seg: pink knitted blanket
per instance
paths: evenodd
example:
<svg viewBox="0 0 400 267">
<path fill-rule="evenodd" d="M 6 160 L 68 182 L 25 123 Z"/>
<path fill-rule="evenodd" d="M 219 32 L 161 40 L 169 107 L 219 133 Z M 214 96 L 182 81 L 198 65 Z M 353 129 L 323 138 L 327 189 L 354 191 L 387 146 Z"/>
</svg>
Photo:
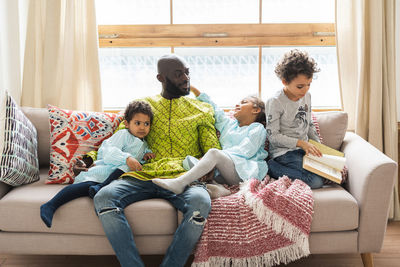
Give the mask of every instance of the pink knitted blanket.
<svg viewBox="0 0 400 267">
<path fill-rule="evenodd" d="M 242 184 L 239 191 L 231 195 L 213 200 L 211 213 L 210 213 L 201 238 L 197 246 L 192 266 L 200 267 L 213 266 L 271 266 L 283 263 L 288 263 L 310 254 L 308 239 L 312 219 L 313 205 L 312 191 L 305 183 L 299 180 L 291 181 L 288 177 L 283 177 L 278 180 L 271 180 L 267 177 L 264 181 L 252 179 Z"/>
</svg>

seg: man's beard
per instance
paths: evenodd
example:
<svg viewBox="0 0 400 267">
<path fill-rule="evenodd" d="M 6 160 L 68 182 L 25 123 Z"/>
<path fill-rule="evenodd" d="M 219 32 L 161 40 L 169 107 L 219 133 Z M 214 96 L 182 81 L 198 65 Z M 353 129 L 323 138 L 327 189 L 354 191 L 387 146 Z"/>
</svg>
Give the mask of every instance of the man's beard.
<svg viewBox="0 0 400 267">
<path fill-rule="evenodd" d="M 190 89 L 189 80 L 187 83 L 187 88 L 180 88 L 173 83 L 167 77 L 166 79 L 166 85 L 165 89 L 169 95 L 173 98 L 179 98 L 179 97 L 188 95 L 190 93 Z"/>
</svg>

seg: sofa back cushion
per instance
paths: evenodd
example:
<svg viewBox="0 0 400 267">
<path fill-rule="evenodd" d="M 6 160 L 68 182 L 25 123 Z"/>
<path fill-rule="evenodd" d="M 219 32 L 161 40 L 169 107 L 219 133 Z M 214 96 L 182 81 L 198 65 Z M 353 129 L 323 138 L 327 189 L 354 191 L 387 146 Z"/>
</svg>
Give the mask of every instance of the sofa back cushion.
<svg viewBox="0 0 400 267">
<path fill-rule="evenodd" d="M 22 107 L 22 110 L 26 116 L 32 123 L 36 128 L 37 132 L 38 146 L 38 150 L 39 164 L 41 167 L 45 167 L 49 166 L 50 144 L 50 130 L 49 125 L 48 112 L 46 108 L 42 108 Z"/>
<path fill-rule="evenodd" d="M 335 149 L 340 150 L 345 134 L 347 130 L 348 122 L 348 116 L 346 112 L 340 111 L 328 111 L 326 112 L 316 112 L 314 113 L 318 123 L 321 137 L 322 137 L 322 143 Z"/>
<path fill-rule="evenodd" d="M 340 111 L 330 111 L 326 112 L 317 112 L 313 113 L 317 120 L 321 136 L 324 144 L 336 149 L 340 149 L 342 143 L 347 129 L 348 121 L 348 117 L 347 113 Z M 22 107 L 22 110 L 30 121 L 31 121 L 37 130 L 38 142 L 38 154 L 40 167 L 49 166 L 50 144 L 50 130 L 49 125 L 48 112 L 46 108 L 42 108 Z"/>
</svg>

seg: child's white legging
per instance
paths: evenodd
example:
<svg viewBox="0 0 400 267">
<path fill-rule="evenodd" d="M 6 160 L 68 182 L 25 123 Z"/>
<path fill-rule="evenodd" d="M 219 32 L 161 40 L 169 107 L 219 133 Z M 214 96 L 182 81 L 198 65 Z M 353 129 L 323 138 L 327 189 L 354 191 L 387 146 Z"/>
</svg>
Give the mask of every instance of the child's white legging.
<svg viewBox="0 0 400 267">
<path fill-rule="evenodd" d="M 196 165 L 186 173 L 179 177 L 175 179 L 184 180 L 185 184 L 188 184 L 200 178 L 210 172 L 213 168 L 217 168 L 224 179 L 228 185 L 237 185 L 242 181 L 236 172 L 234 164 L 230 157 L 220 150 L 214 148 L 210 149 Z"/>
<path fill-rule="evenodd" d="M 175 194 L 179 194 L 183 192 L 186 186 L 210 172 L 212 169 L 217 168 L 227 184 L 230 185 L 239 184 L 241 180 L 236 171 L 233 163 L 229 156 L 228 156 L 220 150 L 216 149 L 210 149 L 196 165 L 186 173 L 179 177 L 174 179 L 162 179 L 158 178 L 152 179 L 152 182 L 159 186 L 163 188 L 171 191 L 175 193 Z"/>
</svg>

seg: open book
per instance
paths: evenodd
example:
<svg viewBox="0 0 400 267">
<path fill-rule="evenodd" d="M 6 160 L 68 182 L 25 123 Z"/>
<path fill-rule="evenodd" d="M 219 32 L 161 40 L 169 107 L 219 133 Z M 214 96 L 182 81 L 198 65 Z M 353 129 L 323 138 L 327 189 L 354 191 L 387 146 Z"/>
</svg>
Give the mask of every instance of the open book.
<svg viewBox="0 0 400 267">
<path fill-rule="evenodd" d="M 311 143 L 319 149 L 323 155 L 322 157 L 319 157 L 311 155 L 305 155 L 303 158 L 303 168 L 309 171 L 317 174 L 336 183 L 340 184 L 342 180 L 342 171 L 345 165 L 345 160 L 344 153 L 317 142 L 313 140 L 309 140 L 310 144 Z"/>
</svg>

